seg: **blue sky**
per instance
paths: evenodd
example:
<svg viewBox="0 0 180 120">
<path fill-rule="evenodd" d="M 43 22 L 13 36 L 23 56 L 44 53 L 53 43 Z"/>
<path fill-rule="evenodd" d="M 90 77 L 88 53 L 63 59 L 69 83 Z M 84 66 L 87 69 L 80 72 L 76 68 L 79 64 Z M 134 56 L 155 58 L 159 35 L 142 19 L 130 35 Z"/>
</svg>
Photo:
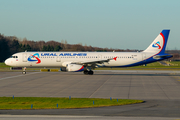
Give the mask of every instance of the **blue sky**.
<svg viewBox="0 0 180 120">
<path fill-rule="evenodd" d="M 180 25 L 180 17 L 179 13 L 180 9 L 180 0 L 111 0 L 0 0 L 0 33 L 9 36 L 16 36 L 22 39 L 26 37 L 28 40 L 32 40 L 37 41 L 42 40 L 47 41 L 52 40 L 56 41 L 61 42 L 62 39 L 67 41 L 70 44 L 75 44 L 82 43 L 82 45 L 90 45 L 94 47 L 101 47 L 125 49 L 140 49 L 142 50 L 149 46 L 149 45 L 162 30 L 163 29 L 169 29 L 171 30 L 169 38 L 169 41 L 167 45 L 168 49 L 180 49 L 179 31 Z"/>
</svg>

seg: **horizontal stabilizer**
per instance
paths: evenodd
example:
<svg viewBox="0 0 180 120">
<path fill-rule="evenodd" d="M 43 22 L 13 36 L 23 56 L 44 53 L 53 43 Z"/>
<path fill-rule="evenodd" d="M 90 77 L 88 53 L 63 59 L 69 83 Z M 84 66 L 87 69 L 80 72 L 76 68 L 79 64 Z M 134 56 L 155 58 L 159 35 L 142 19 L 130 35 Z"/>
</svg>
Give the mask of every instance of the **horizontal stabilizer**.
<svg viewBox="0 0 180 120">
<path fill-rule="evenodd" d="M 155 59 L 162 59 L 171 58 L 173 56 L 169 54 L 167 55 L 158 55 L 152 57 Z"/>
</svg>

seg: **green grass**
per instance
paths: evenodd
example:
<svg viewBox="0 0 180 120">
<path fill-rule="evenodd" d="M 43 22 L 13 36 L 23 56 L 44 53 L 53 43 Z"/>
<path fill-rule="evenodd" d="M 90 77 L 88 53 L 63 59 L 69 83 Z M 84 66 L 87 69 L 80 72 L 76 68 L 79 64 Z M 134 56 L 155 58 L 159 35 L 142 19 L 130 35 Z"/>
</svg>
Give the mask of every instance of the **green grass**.
<svg viewBox="0 0 180 120">
<path fill-rule="evenodd" d="M 11 67 L 4 64 L 6 63 L 1 62 L 0 64 L 0 68 L 6 68 L 9 67 L 7 68 Z"/>
<path fill-rule="evenodd" d="M 10 70 L 10 66 L 4 65 L 6 64 L 2 62 L 1 64 L 0 62 L 0 71 L 9 71 Z"/>
<path fill-rule="evenodd" d="M 172 66 L 175 66 L 180 67 L 180 61 L 173 61 L 171 62 L 166 62 L 168 63 Z"/>
<path fill-rule="evenodd" d="M 144 101 L 140 100 L 135 100 L 123 99 L 119 99 L 117 102 L 117 99 L 111 99 L 113 100 L 107 99 L 83 98 L 71 98 L 69 101 L 69 98 L 56 98 L 30 97 L 15 97 L 13 100 L 13 97 L 0 97 L 0 109 L 31 109 L 31 104 L 33 104 L 33 109 L 63 109 L 76 108 L 84 108 L 99 107 L 110 106 L 125 105 L 130 104 L 141 103 Z M 94 100 L 94 104 L 93 106 L 93 102 Z M 58 108 L 57 108 L 57 104 L 58 104 Z"/>
</svg>

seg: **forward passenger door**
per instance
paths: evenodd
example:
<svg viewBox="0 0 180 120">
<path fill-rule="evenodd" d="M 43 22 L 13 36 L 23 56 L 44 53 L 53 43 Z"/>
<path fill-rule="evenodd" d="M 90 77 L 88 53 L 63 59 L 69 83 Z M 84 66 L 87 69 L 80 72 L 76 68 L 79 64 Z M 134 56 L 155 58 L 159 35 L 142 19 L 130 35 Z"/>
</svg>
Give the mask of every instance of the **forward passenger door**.
<svg viewBox="0 0 180 120">
<path fill-rule="evenodd" d="M 27 53 L 23 53 L 22 57 L 22 61 L 25 62 L 27 62 Z"/>
</svg>

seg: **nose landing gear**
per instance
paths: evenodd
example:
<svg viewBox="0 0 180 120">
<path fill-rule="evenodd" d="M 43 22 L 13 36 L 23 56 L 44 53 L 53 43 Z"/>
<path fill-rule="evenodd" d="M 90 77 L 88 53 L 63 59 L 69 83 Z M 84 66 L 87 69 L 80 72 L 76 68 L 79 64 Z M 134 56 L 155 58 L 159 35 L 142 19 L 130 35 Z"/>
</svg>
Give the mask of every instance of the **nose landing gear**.
<svg viewBox="0 0 180 120">
<path fill-rule="evenodd" d="M 24 67 L 23 70 L 22 74 L 24 74 L 25 76 L 26 72 L 26 67 Z"/>
</svg>

